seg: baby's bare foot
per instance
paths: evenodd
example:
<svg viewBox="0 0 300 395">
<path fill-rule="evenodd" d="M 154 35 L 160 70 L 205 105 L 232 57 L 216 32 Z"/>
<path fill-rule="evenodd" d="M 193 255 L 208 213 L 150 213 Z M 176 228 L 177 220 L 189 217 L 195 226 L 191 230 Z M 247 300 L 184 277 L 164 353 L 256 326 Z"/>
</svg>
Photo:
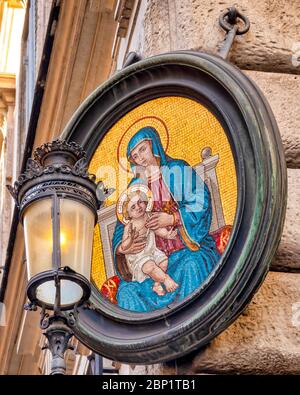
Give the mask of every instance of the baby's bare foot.
<svg viewBox="0 0 300 395">
<path fill-rule="evenodd" d="M 167 292 L 173 292 L 178 288 L 178 284 L 168 275 L 166 275 L 165 279 L 164 284 L 166 288 Z"/>
<path fill-rule="evenodd" d="M 155 293 L 157 293 L 158 296 L 163 296 L 165 295 L 165 291 L 161 284 L 159 282 L 155 282 L 152 288 Z"/>
</svg>

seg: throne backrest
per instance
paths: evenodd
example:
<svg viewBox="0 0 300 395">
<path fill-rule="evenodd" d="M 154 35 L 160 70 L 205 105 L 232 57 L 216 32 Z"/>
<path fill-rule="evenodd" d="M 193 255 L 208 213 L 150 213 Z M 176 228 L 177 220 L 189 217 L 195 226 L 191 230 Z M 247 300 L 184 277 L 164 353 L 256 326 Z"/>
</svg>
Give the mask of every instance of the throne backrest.
<svg viewBox="0 0 300 395">
<path fill-rule="evenodd" d="M 216 168 L 219 161 L 219 154 L 211 156 L 211 148 L 207 147 L 202 150 L 201 156 L 202 161 L 193 167 L 197 173 L 207 185 L 210 191 L 212 208 L 212 221 L 211 223 L 210 232 L 213 232 L 221 228 L 225 225 L 224 215 L 222 207 L 221 199 L 217 177 Z M 111 205 L 98 210 L 98 218 L 104 258 L 106 274 L 108 279 L 116 274 L 113 260 L 112 239 L 117 219 L 116 216 L 116 205 Z"/>
</svg>

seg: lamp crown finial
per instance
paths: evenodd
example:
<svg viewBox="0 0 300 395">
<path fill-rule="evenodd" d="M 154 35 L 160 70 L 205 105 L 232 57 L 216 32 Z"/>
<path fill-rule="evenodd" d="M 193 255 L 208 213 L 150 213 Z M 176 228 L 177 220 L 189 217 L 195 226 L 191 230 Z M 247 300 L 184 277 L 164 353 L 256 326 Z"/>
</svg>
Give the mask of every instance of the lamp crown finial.
<svg viewBox="0 0 300 395">
<path fill-rule="evenodd" d="M 85 151 L 83 149 L 80 145 L 75 142 L 69 142 L 58 139 L 51 142 L 46 143 L 35 149 L 33 156 L 34 157 L 27 160 L 25 171 L 21 174 L 13 186 L 7 186 L 8 190 L 15 200 L 18 206 L 21 207 L 20 201 L 22 200 L 23 192 L 21 198 L 19 195 L 20 190 L 30 181 L 43 177 L 43 182 L 49 181 L 46 188 L 50 188 L 48 184 L 56 181 L 66 176 L 75 177 L 86 180 L 89 189 L 94 182 L 95 184 L 96 177 L 88 172 L 88 165 Z M 96 184 L 93 188 L 92 189 L 96 188 Z M 46 176 L 48 180 L 45 179 Z"/>
<path fill-rule="evenodd" d="M 51 155 L 52 156 L 55 154 L 63 154 L 61 153 L 67 154 L 72 157 L 74 162 L 75 162 L 81 159 L 86 158 L 86 154 L 82 147 L 74 141 L 68 143 L 66 140 L 56 139 L 56 140 L 44 144 L 36 148 L 33 154 L 34 160 L 38 162 L 43 166 L 47 157 Z"/>
</svg>

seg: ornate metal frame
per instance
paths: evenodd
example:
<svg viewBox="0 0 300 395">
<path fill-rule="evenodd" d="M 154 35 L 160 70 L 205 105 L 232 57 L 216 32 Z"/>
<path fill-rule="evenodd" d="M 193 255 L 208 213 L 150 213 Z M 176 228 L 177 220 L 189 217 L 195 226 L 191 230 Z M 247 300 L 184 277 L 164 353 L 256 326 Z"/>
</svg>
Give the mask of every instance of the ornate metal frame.
<svg viewBox="0 0 300 395">
<path fill-rule="evenodd" d="M 96 213 L 98 206 L 95 193 L 95 181 L 96 177 L 87 171 L 87 166 L 86 155 L 82 148 L 74 142 L 68 143 L 59 139 L 50 143 L 46 143 L 36 149 L 34 153 L 34 159 L 28 158 L 25 172 L 19 176 L 13 187 L 7 186 L 18 206 L 21 218 L 24 211 L 27 206 L 36 200 L 56 194 L 56 195 L 72 197 L 89 206 Z"/>
<path fill-rule="evenodd" d="M 281 236 L 286 204 L 286 166 L 281 141 L 274 117 L 268 104 L 255 84 L 237 68 L 219 57 L 202 53 L 183 51 L 160 55 L 140 61 L 125 68 L 115 75 L 92 93 L 78 109 L 62 133 L 62 138 L 78 142 L 87 152 L 87 160 L 89 161 L 106 132 L 126 113 L 137 106 L 154 98 L 172 95 L 187 97 L 202 103 L 216 115 L 227 134 L 235 159 L 238 182 L 238 206 L 232 235 L 216 271 L 208 284 L 197 291 L 185 302 L 168 311 L 162 311 L 144 314 L 132 313 L 123 310 L 103 299 L 97 290 L 93 287 L 91 299 L 95 309 L 78 308 L 76 322 L 73 328 L 75 335 L 92 350 L 107 357 L 123 362 L 141 364 L 159 362 L 179 357 L 205 344 L 228 326 L 245 308 L 265 277 Z"/>
</svg>

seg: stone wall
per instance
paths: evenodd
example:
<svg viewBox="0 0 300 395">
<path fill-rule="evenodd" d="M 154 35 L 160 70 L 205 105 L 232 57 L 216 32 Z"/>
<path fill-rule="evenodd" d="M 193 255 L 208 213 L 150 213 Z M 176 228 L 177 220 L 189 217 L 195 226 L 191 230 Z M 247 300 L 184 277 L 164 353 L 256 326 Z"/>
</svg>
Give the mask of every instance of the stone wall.
<svg viewBox="0 0 300 395">
<path fill-rule="evenodd" d="M 250 373 L 265 374 L 300 374 L 300 368 L 300 233 L 300 107 L 299 103 L 300 81 L 300 63 L 298 59 L 300 52 L 300 3 L 289 0 L 263 0 L 259 2 L 252 0 L 240 0 L 234 4 L 250 19 L 251 25 L 250 30 L 246 35 L 237 37 L 230 52 L 230 60 L 247 73 L 258 85 L 269 101 L 278 123 L 284 147 L 288 172 L 288 204 L 285 224 L 281 242 L 269 273 L 265 281 L 243 314 L 228 328 L 203 349 L 176 361 L 161 365 L 131 367 L 132 374 L 180 374 L 207 373 L 246 374 Z M 143 56 L 147 56 L 178 49 L 204 50 L 215 54 L 224 37 L 224 31 L 219 27 L 218 20 L 219 14 L 234 2 L 226 0 L 147 0 L 145 9 L 142 38 L 137 49 L 141 51 Z"/>
<path fill-rule="evenodd" d="M 220 12 L 233 5 L 237 6 L 240 11 L 248 17 L 251 23 L 251 28 L 247 35 L 237 37 L 236 41 L 231 54 L 231 60 L 243 69 L 300 74 L 300 67 L 293 66 L 292 59 L 297 63 L 294 55 L 300 40 L 300 3 L 292 0 L 264 0 L 260 1 L 248 0 L 233 1 L 229 0 L 148 0 L 145 16 L 144 52 L 146 56 L 177 49 L 188 49 L 203 50 L 214 53 L 224 37 L 224 32 L 219 26 L 218 19 Z"/>
</svg>

